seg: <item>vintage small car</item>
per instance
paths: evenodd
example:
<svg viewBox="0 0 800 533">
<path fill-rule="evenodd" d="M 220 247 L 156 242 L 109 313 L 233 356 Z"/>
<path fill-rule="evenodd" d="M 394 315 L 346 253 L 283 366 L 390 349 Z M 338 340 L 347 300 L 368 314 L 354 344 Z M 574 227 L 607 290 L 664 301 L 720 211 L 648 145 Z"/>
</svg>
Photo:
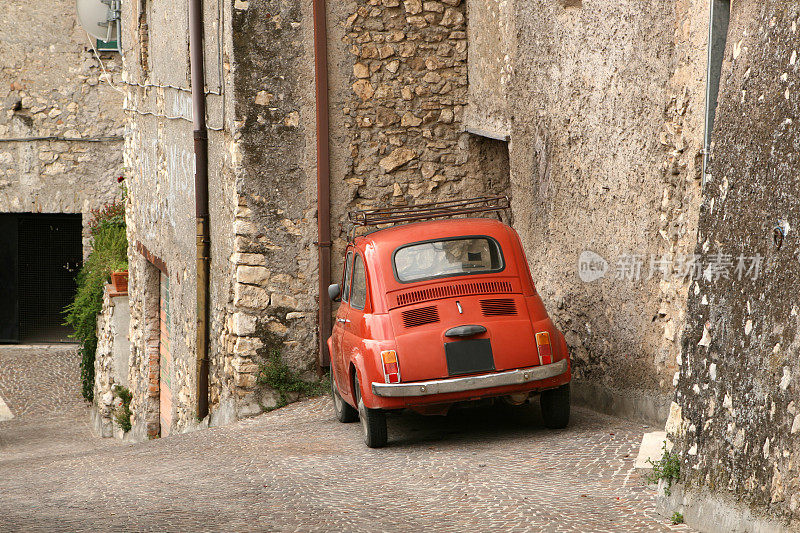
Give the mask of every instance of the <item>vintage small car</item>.
<svg viewBox="0 0 800 533">
<path fill-rule="evenodd" d="M 491 218 L 452 218 L 444 220 L 424 220 L 382 229 L 355 238 L 347 245 L 342 283 L 329 286 L 329 298 L 340 303 L 329 342 L 332 394 L 337 420 L 350 423 L 360 419 L 366 446 L 381 447 L 387 444 L 386 412 L 409 408 L 424 414 L 443 414 L 455 403 L 499 397 L 517 406 L 538 393 L 545 426 L 563 429 L 569 422 L 571 369 L 567 343 L 550 319 L 534 285 L 520 240 L 512 227 Z"/>
</svg>

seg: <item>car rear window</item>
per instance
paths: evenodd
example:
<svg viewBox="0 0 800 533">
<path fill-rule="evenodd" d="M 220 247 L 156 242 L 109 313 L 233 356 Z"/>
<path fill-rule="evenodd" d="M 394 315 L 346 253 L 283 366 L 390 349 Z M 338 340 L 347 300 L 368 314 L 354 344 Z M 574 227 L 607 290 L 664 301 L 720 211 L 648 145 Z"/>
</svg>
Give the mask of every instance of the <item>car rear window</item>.
<svg viewBox="0 0 800 533">
<path fill-rule="evenodd" d="M 403 246 L 395 251 L 393 257 L 395 275 L 399 281 L 405 283 L 452 276 L 489 273 L 502 271 L 504 267 L 502 254 L 498 243 L 490 237 L 479 236 L 427 241 Z"/>
</svg>

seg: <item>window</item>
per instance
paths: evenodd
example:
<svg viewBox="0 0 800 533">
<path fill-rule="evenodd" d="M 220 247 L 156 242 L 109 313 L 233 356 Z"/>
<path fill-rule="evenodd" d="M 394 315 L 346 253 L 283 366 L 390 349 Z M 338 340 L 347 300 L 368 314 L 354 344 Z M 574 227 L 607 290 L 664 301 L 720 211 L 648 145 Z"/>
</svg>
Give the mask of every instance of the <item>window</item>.
<svg viewBox="0 0 800 533">
<path fill-rule="evenodd" d="M 346 258 L 346 262 L 344 276 L 344 280 L 341 288 L 342 296 L 341 298 L 343 302 L 349 301 L 350 278 L 351 278 L 352 267 L 353 251 L 348 251 Z"/>
<path fill-rule="evenodd" d="M 363 310 L 365 306 L 367 294 L 366 275 L 364 265 L 361 256 L 356 254 L 353 269 L 353 280 L 351 298 L 351 306 L 354 308 Z"/>
<path fill-rule="evenodd" d="M 452 276 L 498 272 L 504 269 L 500 248 L 496 241 L 489 237 L 463 237 L 465 238 L 445 239 L 425 242 L 404 246 L 394 252 L 394 271 L 398 281 L 405 283 Z"/>
</svg>

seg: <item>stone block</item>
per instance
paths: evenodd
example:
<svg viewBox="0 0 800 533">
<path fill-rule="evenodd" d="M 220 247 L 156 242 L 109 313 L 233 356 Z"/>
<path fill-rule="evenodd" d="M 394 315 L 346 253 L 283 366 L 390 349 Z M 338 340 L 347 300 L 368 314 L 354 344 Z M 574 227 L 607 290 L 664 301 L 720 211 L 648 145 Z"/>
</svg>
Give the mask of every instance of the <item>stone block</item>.
<svg viewBox="0 0 800 533">
<path fill-rule="evenodd" d="M 406 13 L 410 15 L 414 15 L 423 12 L 423 5 L 422 0 L 404 0 L 404 5 Z"/>
<path fill-rule="evenodd" d="M 263 347 L 263 343 L 260 339 L 251 337 L 240 337 L 236 339 L 234 347 L 235 354 L 241 356 L 252 356 L 256 355 L 258 350 Z"/>
<path fill-rule="evenodd" d="M 277 293 L 273 293 L 271 297 L 271 305 L 274 307 L 279 307 L 290 308 L 295 309 L 299 307 L 299 301 L 295 297 L 288 295 Z"/>
<path fill-rule="evenodd" d="M 413 160 L 417 156 L 414 150 L 407 148 L 398 148 L 387 156 L 381 159 L 379 163 L 382 169 L 386 172 L 390 172 Z"/>
<path fill-rule="evenodd" d="M 464 23 L 464 14 L 460 11 L 452 7 L 448 7 L 445 11 L 443 16 L 441 22 L 439 22 L 442 26 L 451 27 L 458 26 Z"/>
<path fill-rule="evenodd" d="M 234 264 L 241 265 L 266 266 L 266 260 L 264 255 L 255 253 L 233 253 L 231 259 Z"/>
<path fill-rule="evenodd" d="M 234 369 L 237 373 L 246 373 L 250 374 L 258 372 L 259 368 L 257 364 L 248 357 L 235 357 L 233 360 L 232 365 Z"/>
<path fill-rule="evenodd" d="M 353 66 L 353 73 L 356 78 L 368 78 L 370 75 L 369 67 L 363 63 L 359 62 Z"/>
<path fill-rule="evenodd" d="M 360 79 L 353 84 L 352 88 L 355 94 L 364 101 L 368 100 L 372 97 L 374 93 L 374 89 L 370 82 L 364 79 Z"/>
<path fill-rule="evenodd" d="M 264 288 L 259 286 L 237 283 L 234 289 L 234 306 L 252 309 L 264 309 L 268 307 L 270 303 L 270 297 L 268 291 Z"/>
<path fill-rule="evenodd" d="M 237 282 L 247 284 L 258 285 L 262 285 L 266 284 L 270 277 L 270 271 L 265 267 L 261 266 L 239 265 L 236 270 L 237 276 Z"/>
<path fill-rule="evenodd" d="M 238 336 L 245 337 L 255 333 L 256 323 L 256 317 L 242 312 L 235 312 L 233 318 L 233 333 Z"/>
</svg>

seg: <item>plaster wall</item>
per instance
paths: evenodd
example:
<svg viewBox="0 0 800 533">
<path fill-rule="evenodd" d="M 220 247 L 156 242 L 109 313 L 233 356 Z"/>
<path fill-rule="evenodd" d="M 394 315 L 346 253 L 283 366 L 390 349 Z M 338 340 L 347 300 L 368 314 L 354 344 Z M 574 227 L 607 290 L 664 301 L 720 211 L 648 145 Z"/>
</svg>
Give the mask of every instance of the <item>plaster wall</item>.
<svg viewBox="0 0 800 533">
<path fill-rule="evenodd" d="M 188 63 L 188 9 L 185 3 L 124 3 L 123 23 L 128 39 L 123 39 L 124 73 L 128 127 L 125 145 L 125 161 L 130 198 L 127 213 L 130 267 L 131 351 L 131 389 L 133 393 L 134 433 L 140 437 L 157 435 L 159 385 L 158 373 L 152 377 L 151 351 L 159 349 L 152 322 L 158 321 L 158 308 L 151 303 L 158 298 L 158 274 L 168 278 L 170 305 L 168 322 L 172 368 L 158 369 L 171 378 L 173 432 L 185 431 L 197 426 L 196 414 L 196 246 L 193 132 Z M 209 143 L 209 199 L 211 226 L 210 407 L 212 424 L 222 405 L 233 402 L 231 359 L 232 351 L 228 336 L 228 310 L 232 289 L 233 218 L 238 205 L 233 170 L 237 156 L 231 136 L 233 103 L 219 76 L 225 62 L 223 48 L 230 50 L 230 37 L 223 47 L 220 29 L 230 22 L 230 6 L 223 2 L 206 2 L 206 54 Z"/>
<path fill-rule="evenodd" d="M 686 506 L 705 490 L 751 514 L 779 521 L 788 530 L 797 530 L 800 516 L 800 407 L 797 402 L 800 338 L 800 309 L 796 289 L 799 283 L 797 225 L 799 221 L 800 132 L 796 126 L 800 108 L 800 65 L 797 60 L 800 7 L 793 2 L 744 0 L 733 4 L 714 132 L 710 177 L 705 187 L 696 252 L 711 261 L 716 257 L 724 268 L 707 270 L 689 292 L 688 312 L 691 320 L 683 338 L 684 356 L 677 379 L 676 404 L 670 427 L 680 459 Z M 775 226 L 788 230 L 782 240 L 774 241 Z M 745 521 L 736 527 L 745 532 L 753 529 Z M 752 269 L 755 256 L 760 257 L 757 273 Z M 741 256 L 744 270 L 739 272 Z"/>
<path fill-rule="evenodd" d="M 706 1 L 642 2 L 542 0 L 516 3 L 470 0 L 468 24 L 479 23 L 469 49 L 470 73 L 485 77 L 471 83 L 466 127 L 495 131 L 501 123 L 510 127 L 509 157 L 514 224 L 523 241 L 537 287 L 552 316 L 566 336 L 573 359 L 577 396 L 603 409 L 653 420 L 666 419 L 679 345 L 689 280 L 675 271 L 665 274 L 651 268 L 651 259 L 675 265 L 693 251 L 700 196 L 708 5 Z M 606 261 L 605 276 L 587 283 L 579 276 L 579 257 L 584 250 L 596 253 Z"/>
</svg>

